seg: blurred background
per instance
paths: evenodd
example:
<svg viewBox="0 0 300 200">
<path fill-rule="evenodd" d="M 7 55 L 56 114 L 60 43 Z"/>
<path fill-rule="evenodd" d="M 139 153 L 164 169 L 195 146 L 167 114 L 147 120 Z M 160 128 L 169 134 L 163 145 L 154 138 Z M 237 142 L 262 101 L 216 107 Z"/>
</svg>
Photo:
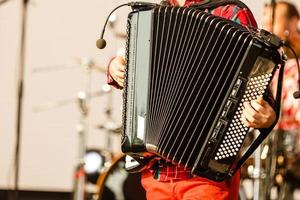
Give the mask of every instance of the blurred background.
<svg viewBox="0 0 300 200">
<path fill-rule="evenodd" d="M 120 154 L 120 136 L 122 105 L 122 91 L 107 86 L 105 68 L 111 58 L 116 55 L 121 53 L 125 43 L 126 16 L 130 11 L 129 7 L 118 9 L 110 20 L 105 33 L 107 47 L 102 50 L 96 49 L 95 42 L 99 37 L 106 18 L 111 10 L 117 6 L 128 1 L 120 0 L 107 1 L 101 0 L 79 0 L 75 1 L 67 0 L 28 0 L 27 5 L 24 54 L 24 90 L 20 137 L 19 189 L 23 191 L 40 192 L 45 192 L 65 195 L 61 199 L 69 197 L 73 190 L 75 182 L 74 173 L 81 160 L 82 143 L 86 144 L 86 148 L 103 154 L 108 153 L 116 157 Z M 16 145 L 18 81 L 20 74 L 20 61 L 22 9 L 24 2 L 20 0 L 0 1 L 0 189 L 2 193 L 1 200 L 9 197 L 2 192 L 14 189 L 15 149 Z M 256 19 L 261 28 L 264 3 L 270 2 L 261 0 L 243 0 L 253 12 Z M 291 1 L 300 8 L 299 0 Z"/>
</svg>

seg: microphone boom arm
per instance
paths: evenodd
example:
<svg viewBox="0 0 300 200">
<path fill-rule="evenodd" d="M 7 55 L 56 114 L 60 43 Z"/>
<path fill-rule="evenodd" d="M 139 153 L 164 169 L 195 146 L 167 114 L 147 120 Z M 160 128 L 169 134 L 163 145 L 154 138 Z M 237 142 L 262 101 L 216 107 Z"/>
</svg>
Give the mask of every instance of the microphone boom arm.
<svg viewBox="0 0 300 200">
<path fill-rule="evenodd" d="M 109 19 L 112 14 L 113 13 L 118 9 L 125 6 L 130 6 L 134 10 L 141 8 L 149 7 L 151 8 L 157 6 L 158 4 L 146 2 L 132 2 L 128 3 L 122 4 L 118 6 L 111 11 L 106 19 L 105 23 L 102 30 L 101 36 L 96 42 L 96 46 L 100 49 L 102 49 L 106 47 L 106 40 L 105 42 L 104 38 L 105 29 L 107 25 Z"/>
</svg>

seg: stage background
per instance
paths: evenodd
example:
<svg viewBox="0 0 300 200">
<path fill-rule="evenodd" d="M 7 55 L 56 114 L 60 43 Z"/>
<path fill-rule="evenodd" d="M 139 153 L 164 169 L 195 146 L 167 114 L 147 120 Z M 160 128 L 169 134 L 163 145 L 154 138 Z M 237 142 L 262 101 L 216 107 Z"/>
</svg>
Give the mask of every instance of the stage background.
<svg viewBox="0 0 300 200">
<path fill-rule="evenodd" d="M 128 1 L 120 0 L 107 1 L 101 0 L 80 0 L 76 1 L 66 0 L 30 0 L 28 6 L 28 15 L 26 29 L 26 49 L 24 83 L 24 100 L 22 120 L 20 167 L 20 189 L 24 190 L 57 191 L 71 191 L 73 183 L 72 177 L 78 159 L 79 139 L 76 128 L 80 120 L 80 111 L 76 100 L 78 92 L 85 89 L 84 78 L 89 76 L 92 82 L 88 92 L 97 92 L 102 89 L 106 78 L 105 73 L 92 69 L 90 75 L 86 75 L 86 69 L 79 63 L 83 60 L 90 60 L 103 70 L 110 59 L 125 45 L 124 39 L 117 37 L 115 33 L 125 33 L 126 16 L 130 9 L 123 8 L 116 12 L 117 18 L 115 29 L 107 28 L 105 35 L 108 44 L 105 50 L 98 50 L 95 46 L 95 41 L 99 36 L 106 17 L 111 10 L 118 5 Z M 13 189 L 14 153 L 16 134 L 16 112 L 17 76 L 19 68 L 18 56 L 20 47 L 20 17 L 21 0 L 11 0 L 0 6 L 0 126 L 0 189 Z M 101 125 L 106 125 L 113 120 L 116 126 L 121 125 L 121 91 L 113 90 L 114 91 L 90 99 L 89 128 L 87 132 L 87 148 L 108 149 L 117 155 L 120 151 L 119 146 L 120 136 L 116 134 L 109 134 L 103 129 L 95 128 Z M 243 1 L 251 8 L 260 26 L 263 13 L 263 6 L 266 1 L 254 0 Z M 105 110 L 112 105 L 112 119 L 108 119 Z M 294 0 L 293 2 L 300 6 L 299 1 Z M 111 143 L 107 145 L 110 138 Z"/>
</svg>

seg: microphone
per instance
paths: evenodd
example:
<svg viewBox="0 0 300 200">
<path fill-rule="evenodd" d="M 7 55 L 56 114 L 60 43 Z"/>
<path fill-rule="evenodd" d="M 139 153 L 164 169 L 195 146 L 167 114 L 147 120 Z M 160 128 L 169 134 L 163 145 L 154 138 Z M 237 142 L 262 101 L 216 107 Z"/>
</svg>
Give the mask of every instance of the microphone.
<svg viewBox="0 0 300 200">
<path fill-rule="evenodd" d="M 110 13 L 106 19 L 104 26 L 102 30 L 101 36 L 96 42 L 96 44 L 97 48 L 102 49 L 106 47 L 106 41 L 104 39 L 104 34 L 107 23 L 112 13 L 116 11 L 118 9 L 124 6 L 128 6 L 128 3 L 124 4 L 122 4 L 113 9 Z"/>
<path fill-rule="evenodd" d="M 293 97 L 296 99 L 299 99 L 300 97 L 300 71 L 299 60 L 297 55 L 293 48 L 290 46 L 290 48 L 293 53 L 295 57 L 298 71 L 298 91 L 296 91 L 293 93 Z"/>
<path fill-rule="evenodd" d="M 293 93 L 293 97 L 296 99 L 299 99 L 300 97 L 300 70 L 299 59 L 296 52 L 295 51 L 291 46 L 288 41 L 283 41 L 283 45 L 290 49 L 294 55 L 296 60 L 296 63 L 298 71 L 298 91 L 296 91 Z"/>
<path fill-rule="evenodd" d="M 299 63 L 297 62 L 299 62 L 298 58 L 296 61 L 298 64 L 298 91 L 296 91 L 293 93 L 293 97 L 296 99 L 299 99 L 300 97 L 300 86 L 299 71 Z"/>
<path fill-rule="evenodd" d="M 106 42 L 103 38 L 103 36 L 101 36 L 101 38 L 96 41 L 96 44 L 97 48 L 102 49 L 106 47 Z"/>
<path fill-rule="evenodd" d="M 134 10 L 142 8 L 151 8 L 156 6 L 158 5 L 154 3 L 144 2 L 129 2 L 131 3 L 122 4 L 113 9 L 108 16 L 105 22 L 104 26 L 102 30 L 101 36 L 96 42 L 96 44 L 97 48 L 102 49 L 106 47 L 106 42 L 104 38 L 104 34 L 107 23 L 112 13 L 116 11 L 118 9 L 125 6 L 130 6 Z"/>
<path fill-rule="evenodd" d="M 293 93 L 293 97 L 296 99 L 299 99 L 300 97 L 300 91 L 299 90 Z"/>
</svg>

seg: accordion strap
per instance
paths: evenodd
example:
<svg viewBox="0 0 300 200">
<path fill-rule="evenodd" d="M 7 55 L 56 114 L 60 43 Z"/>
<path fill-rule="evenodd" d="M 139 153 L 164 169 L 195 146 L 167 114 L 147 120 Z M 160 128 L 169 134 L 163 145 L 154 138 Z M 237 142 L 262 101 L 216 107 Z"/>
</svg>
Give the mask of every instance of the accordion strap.
<svg viewBox="0 0 300 200">
<path fill-rule="evenodd" d="M 233 4 L 238 6 L 242 8 L 249 9 L 246 4 L 238 0 L 206 0 L 199 3 L 192 4 L 188 7 L 191 7 L 202 10 L 210 9 L 214 9 L 218 7 L 223 6 L 230 4 Z"/>
<path fill-rule="evenodd" d="M 237 163 L 234 169 L 232 169 L 230 173 L 227 175 L 230 177 L 234 175 L 235 173 L 241 166 L 251 155 L 263 141 L 269 134 L 272 130 L 276 124 L 279 118 L 280 114 L 281 97 L 282 89 L 282 85 L 284 70 L 285 63 L 283 62 L 282 62 L 280 67 L 277 85 L 276 97 L 275 99 L 274 108 L 276 115 L 276 119 L 272 126 L 268 128 L 260 129 L 259 128 L 260 133 L 258 136 L 243 155 L 239 161 Z"/>
</svg>

